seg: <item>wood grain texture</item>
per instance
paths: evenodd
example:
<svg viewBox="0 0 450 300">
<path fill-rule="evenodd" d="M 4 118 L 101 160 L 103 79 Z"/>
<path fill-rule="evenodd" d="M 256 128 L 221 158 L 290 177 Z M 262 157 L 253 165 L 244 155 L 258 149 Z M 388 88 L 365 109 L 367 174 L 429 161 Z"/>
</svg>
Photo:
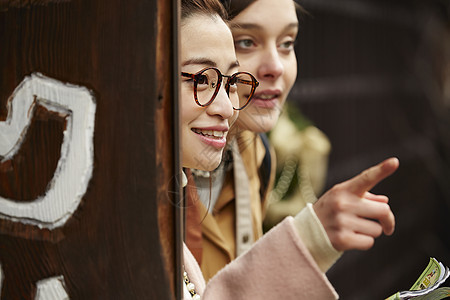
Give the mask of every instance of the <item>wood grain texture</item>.
<svg viewBox="0 0 450 300">
<path fill-rule="evenodd" d="M 157 68 L 157 35 L 165 33 L 154 27 L 172 23 L 172 5 L 162 5 L 156 1 L 100 1 L 78 0 L 73 1 L 46 1 L 45 5 L 20 6 L 2 2 L 0 8 L 0 35 L 2 46 L 0 54 L 0 120 L 5 120 L 7 114 L 6 103 L 8 98 L 24 77 L 34 72 L 40 72 L 46 76 L 88 88 L 94 94 L 97 105 L 94 139 L 94 169 L 92 179 L 79 207 L 64 226 L 52 231 L 4 220 L 0 221 L 0 260 L 4 276 L 1 299 L 34 299 L 37 281 L 62 274 L 70 299 L 174 299 L 176 254 L 175 249 L 176 236 L 173 224 L 176 213 L 173 196 L 161 187 L 177 190 L 172 179 L 175 168 L 172 155 L 174 130 L 173 115 L 173 83 L 160 88 L 159 81 L 171 79 L 173 66 L 173 47 L 170 37 L 159 52 L 167 66 Z M 41 108 L 37 111 L 21 151 L 10 161 L 0 163 L 0 194 L 22 201 L 30 200 L 44 191 L 58 160 L 65 120 Z M 158 14 L 162 14 L 162 21 L 157 24 Z"/>
</svg>

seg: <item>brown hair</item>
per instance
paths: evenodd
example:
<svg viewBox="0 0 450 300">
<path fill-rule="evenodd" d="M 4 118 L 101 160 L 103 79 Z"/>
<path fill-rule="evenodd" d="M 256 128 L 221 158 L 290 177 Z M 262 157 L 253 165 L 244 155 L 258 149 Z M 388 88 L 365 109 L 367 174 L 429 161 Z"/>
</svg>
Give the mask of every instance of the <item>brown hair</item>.
<svg viewBox="0 0 450 300">
<path fill-rule="evenodd" d="M 240 13 L 251 4 L 257 0 L 221 0 L 221 1 L 227 12 L 229 16 L 230 20 L 237 16 Z"/>
<path fill-rule="evenodd" d="M 225 21 L 229 20 L 227 12 L 219 0 L 181 0 L 181 20 L 185 19 L 195 14 L 213 15 L 217 15 Z"/>
<path fill-rule="evenodd" d="M 239 14 L 250 5 L 256 1 L 258 0 L 221 0 L 222 3 L 228 14 L 230 20 L 231 20 Z M 307 11 L 299 4 L 295 1 L 294 0 L 295 7 L 298 15 L 304 14 L 306 13 L 307 15 Z"/>
</svg>

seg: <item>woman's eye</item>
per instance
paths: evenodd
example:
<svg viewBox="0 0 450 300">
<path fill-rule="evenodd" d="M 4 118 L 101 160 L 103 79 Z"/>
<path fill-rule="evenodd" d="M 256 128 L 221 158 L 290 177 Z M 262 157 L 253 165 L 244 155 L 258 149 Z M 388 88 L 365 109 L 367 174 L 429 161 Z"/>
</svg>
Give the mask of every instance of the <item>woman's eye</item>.
<svg viewBox="0 0 450 300">
<path fill-rule="evenodd" d="M 205 75 L 201 75 L 197 77 L 197 83 L 200 84 L 208 84 L 208 77 Z"/>
<path fill-rule="evenodd" d="M 280 48 L 284 49 L 282 50 L 286 50 L 290 51 L 294 49 L 294 47 L 295 41 L 293 40 L 289 40 L 291 41 L 287 41 L 280 44 Z"/>
<path fill-rule="evenodd" d="M 252 39 L 241 39 L 243 40 L 239 40 L 235 41 L 235 47 L 238 49 L 247 49 L 252 47 L 256 45 L 255 44 Z"/>
</svg>

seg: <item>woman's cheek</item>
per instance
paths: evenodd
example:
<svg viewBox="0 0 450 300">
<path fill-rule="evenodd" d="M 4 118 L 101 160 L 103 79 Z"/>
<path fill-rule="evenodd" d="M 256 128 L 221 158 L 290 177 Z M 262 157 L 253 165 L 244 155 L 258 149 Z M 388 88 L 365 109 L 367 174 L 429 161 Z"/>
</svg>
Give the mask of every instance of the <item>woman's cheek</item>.
<svg viewBox="0 0 450 300">
<path fill-rule="evenodd" d="M 239 70 L 242 71 L 248 72 L 255 76 L 258 81 L 258 76 L 257 69 L 260 63 L 258 62 L 260 61 L 259 56 L 257 51 L 246 51 L 245 53 L 237 51 L 236 50 L 236 55 L 239 62 Z"/>
</svg>

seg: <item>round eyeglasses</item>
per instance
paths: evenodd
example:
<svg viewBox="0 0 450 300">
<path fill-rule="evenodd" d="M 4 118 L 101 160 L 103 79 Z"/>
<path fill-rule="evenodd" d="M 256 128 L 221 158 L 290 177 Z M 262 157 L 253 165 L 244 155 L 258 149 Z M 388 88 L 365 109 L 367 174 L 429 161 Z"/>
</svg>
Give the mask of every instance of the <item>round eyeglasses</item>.
<svg viewBox="0 0 450 300">
<path fill-rule="evenodd" d="M 228 97 L 230 97 L 230 93 L 235 93 L 239 96 L 238 107 L 233 106 L 233 109 L 240 110 L 246 107 L 249 103 L 259 83 L 254 76 L 247 72 L 238 72 L 231 75 L 223 75 L 220 70 L 214 67 L 208 67 L 194 74 L 191 73 L 181 72 L 181 76 L 192 79 L 194 83 L 193 89 L 194 91 L 194 99 L 197 104 L 202 107 L 206 107 L 212 103 L 216 97 L 222 84 L 223 78 L 227 78 L 225 87 Z"/>
</svg>

